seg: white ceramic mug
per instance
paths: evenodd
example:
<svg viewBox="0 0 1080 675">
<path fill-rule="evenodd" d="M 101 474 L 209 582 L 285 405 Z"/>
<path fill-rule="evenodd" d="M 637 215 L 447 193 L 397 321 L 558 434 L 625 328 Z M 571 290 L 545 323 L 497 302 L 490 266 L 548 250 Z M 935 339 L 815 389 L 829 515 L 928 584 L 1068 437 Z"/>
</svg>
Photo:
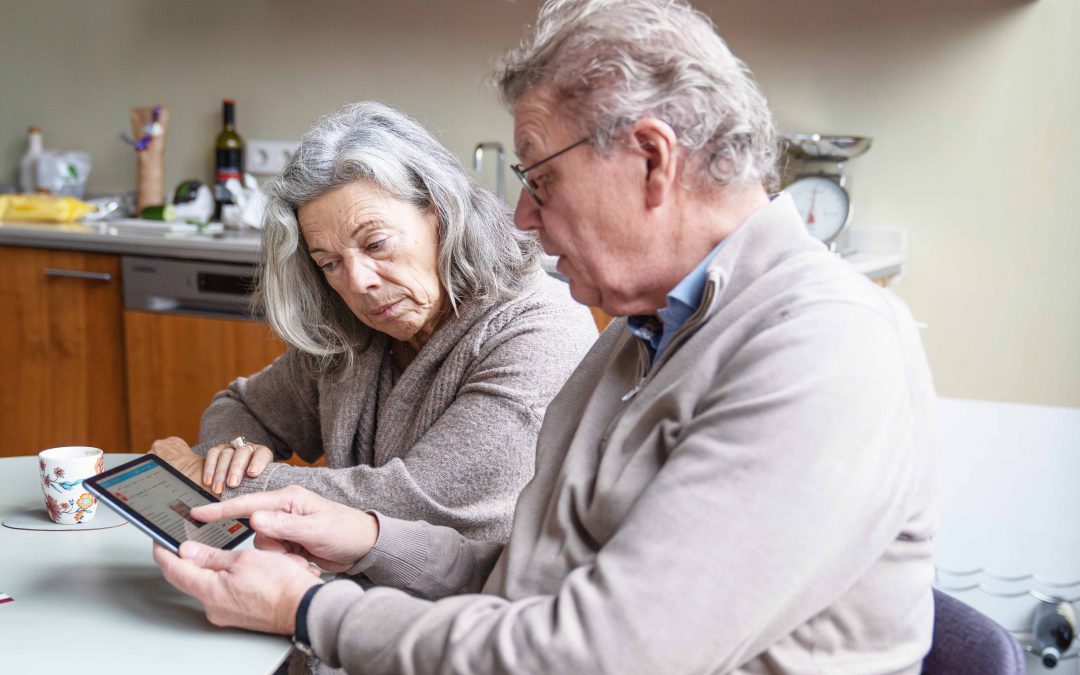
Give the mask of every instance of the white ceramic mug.
<svg viewBox="0 0 1080 675">
<path fill-rule="evenodd" d="M 59 524 L 82 524 L 93 520 L 98 500 L 81 485 L 84 479 L 102 472 L 104 468 L 103 450 L 97 448 L 82 446 L 68 446 L 48 449 L 39 453 L 40 482 L 45 496 L 46 509 L 51 520 Z"/>
</svg>

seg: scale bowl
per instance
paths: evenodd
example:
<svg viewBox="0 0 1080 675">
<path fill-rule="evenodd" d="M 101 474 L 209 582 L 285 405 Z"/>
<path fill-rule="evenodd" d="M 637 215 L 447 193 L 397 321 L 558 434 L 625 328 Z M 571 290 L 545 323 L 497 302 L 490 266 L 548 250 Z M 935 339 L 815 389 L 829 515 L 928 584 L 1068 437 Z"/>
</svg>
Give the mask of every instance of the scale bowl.
<svg viewBox="0 0 1080 675">
<path fill-rule="evenodd" d="M 793 134 L 784 137 L 787 152 L 795 158 L 813 160 L 823 160 L 844 161 L 862 155 L 870 148 L 872 139 L 868 137 L 812 134 Z"/>
</svg>

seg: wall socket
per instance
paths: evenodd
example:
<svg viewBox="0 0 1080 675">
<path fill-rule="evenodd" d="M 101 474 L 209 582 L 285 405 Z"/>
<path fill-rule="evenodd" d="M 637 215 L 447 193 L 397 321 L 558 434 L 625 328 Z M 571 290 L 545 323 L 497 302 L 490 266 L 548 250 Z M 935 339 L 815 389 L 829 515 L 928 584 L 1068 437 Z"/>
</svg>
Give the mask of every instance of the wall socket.
<svg viewBox="0 0 1080 675">
<path fill-rule="evenodd" d="M 299 146 L 299 141 L 247 140 L 245 144 L 245 170 L 253 175 L 262 176 L 275 175 L 281 173 Z"/>
</svg>

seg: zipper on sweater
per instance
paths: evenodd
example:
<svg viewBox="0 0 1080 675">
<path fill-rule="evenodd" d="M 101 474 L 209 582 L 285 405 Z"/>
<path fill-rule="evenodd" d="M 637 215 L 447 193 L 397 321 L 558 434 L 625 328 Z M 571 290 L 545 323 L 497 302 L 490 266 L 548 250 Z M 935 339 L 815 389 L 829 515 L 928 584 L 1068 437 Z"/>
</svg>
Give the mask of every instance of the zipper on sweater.
<svg viewBox="0 0 1080 675">
<path fill-rule="evenodd" d="M 634 338 L 638 348 L 638 383 L 629 391 L 621 397 L 621 402 L 626 402 L 632 399 L 640 390 L 646 381 L 649 370 L 647 362 L 649 357 L 646 348 L 640 339 Z"/>
<path fill-rule="evenodd" d="M 636 396 L 653 375 L 690 333 L 707 315 L 716 292 L 717 281 L 710 277 L 706 283 L 701 302 L 697 310 L 679 329 L 667 346 L 660 360 L 644 370 L 637 384 L 621 398 L 623 402 L 629 401 Z M 643 344 L 637 340 L 642 358 L 641 365 L 644 365 L 648 357 Z"/>
</svg>

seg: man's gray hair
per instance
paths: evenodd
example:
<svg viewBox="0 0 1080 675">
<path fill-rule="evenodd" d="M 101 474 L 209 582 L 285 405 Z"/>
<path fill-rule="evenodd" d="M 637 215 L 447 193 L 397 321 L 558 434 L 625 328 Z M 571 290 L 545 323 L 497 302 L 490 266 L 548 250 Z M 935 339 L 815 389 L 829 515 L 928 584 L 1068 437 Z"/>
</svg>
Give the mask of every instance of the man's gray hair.
<svg viewBox="0 0 1080 675">
<path fill-rule="evenodd" d="M 756 181 L 770 188 L 777 184 L 778 143 L 772 117 L 764 97 L 745 64 L 732 54 L 709 18 L 681 0 L 548 0 L 540 10 L 536 25 L 519 46 L 500 58 L 494 75 L 504 102 L 513 110 L 525 93 L 538 87 L 550 87 L 567 118 L 580 121 L 582 135 L 588 135 L 601 153 L 607 151 L 625 127 L 647 116 L 663 120 L 676 131 L 680 143 L 690 151 L 686 178 L 690 184 L 705 186 Z"/>
<path fill-rule="evenodd" d="M 327 282 L 309 254 L 296 217 L 299 208 L 331 190 L 354 181 L 371 181 L 395 197 L 425 211 L 432 207 L 438 218 L 438 276 L 454 312 L 462 302 L 490 303 L 517 296 L 527 275 L 539 267 L 540 249 L 535 237 L 515 229 L 507 205 L 471 178 L 458 160 L 419 124 L 397 110 L 378 102 L 353 103 L 321 119 L 305 134 L 298 149 L 284 171 L 264 188 L 269 199 L 264 220 L 263 249 L 257 300 L 276 333 L 299 350 L 323 359 L 343 356 L 347 362 L 370 342 L 370 333 Z"/>
</svg>

